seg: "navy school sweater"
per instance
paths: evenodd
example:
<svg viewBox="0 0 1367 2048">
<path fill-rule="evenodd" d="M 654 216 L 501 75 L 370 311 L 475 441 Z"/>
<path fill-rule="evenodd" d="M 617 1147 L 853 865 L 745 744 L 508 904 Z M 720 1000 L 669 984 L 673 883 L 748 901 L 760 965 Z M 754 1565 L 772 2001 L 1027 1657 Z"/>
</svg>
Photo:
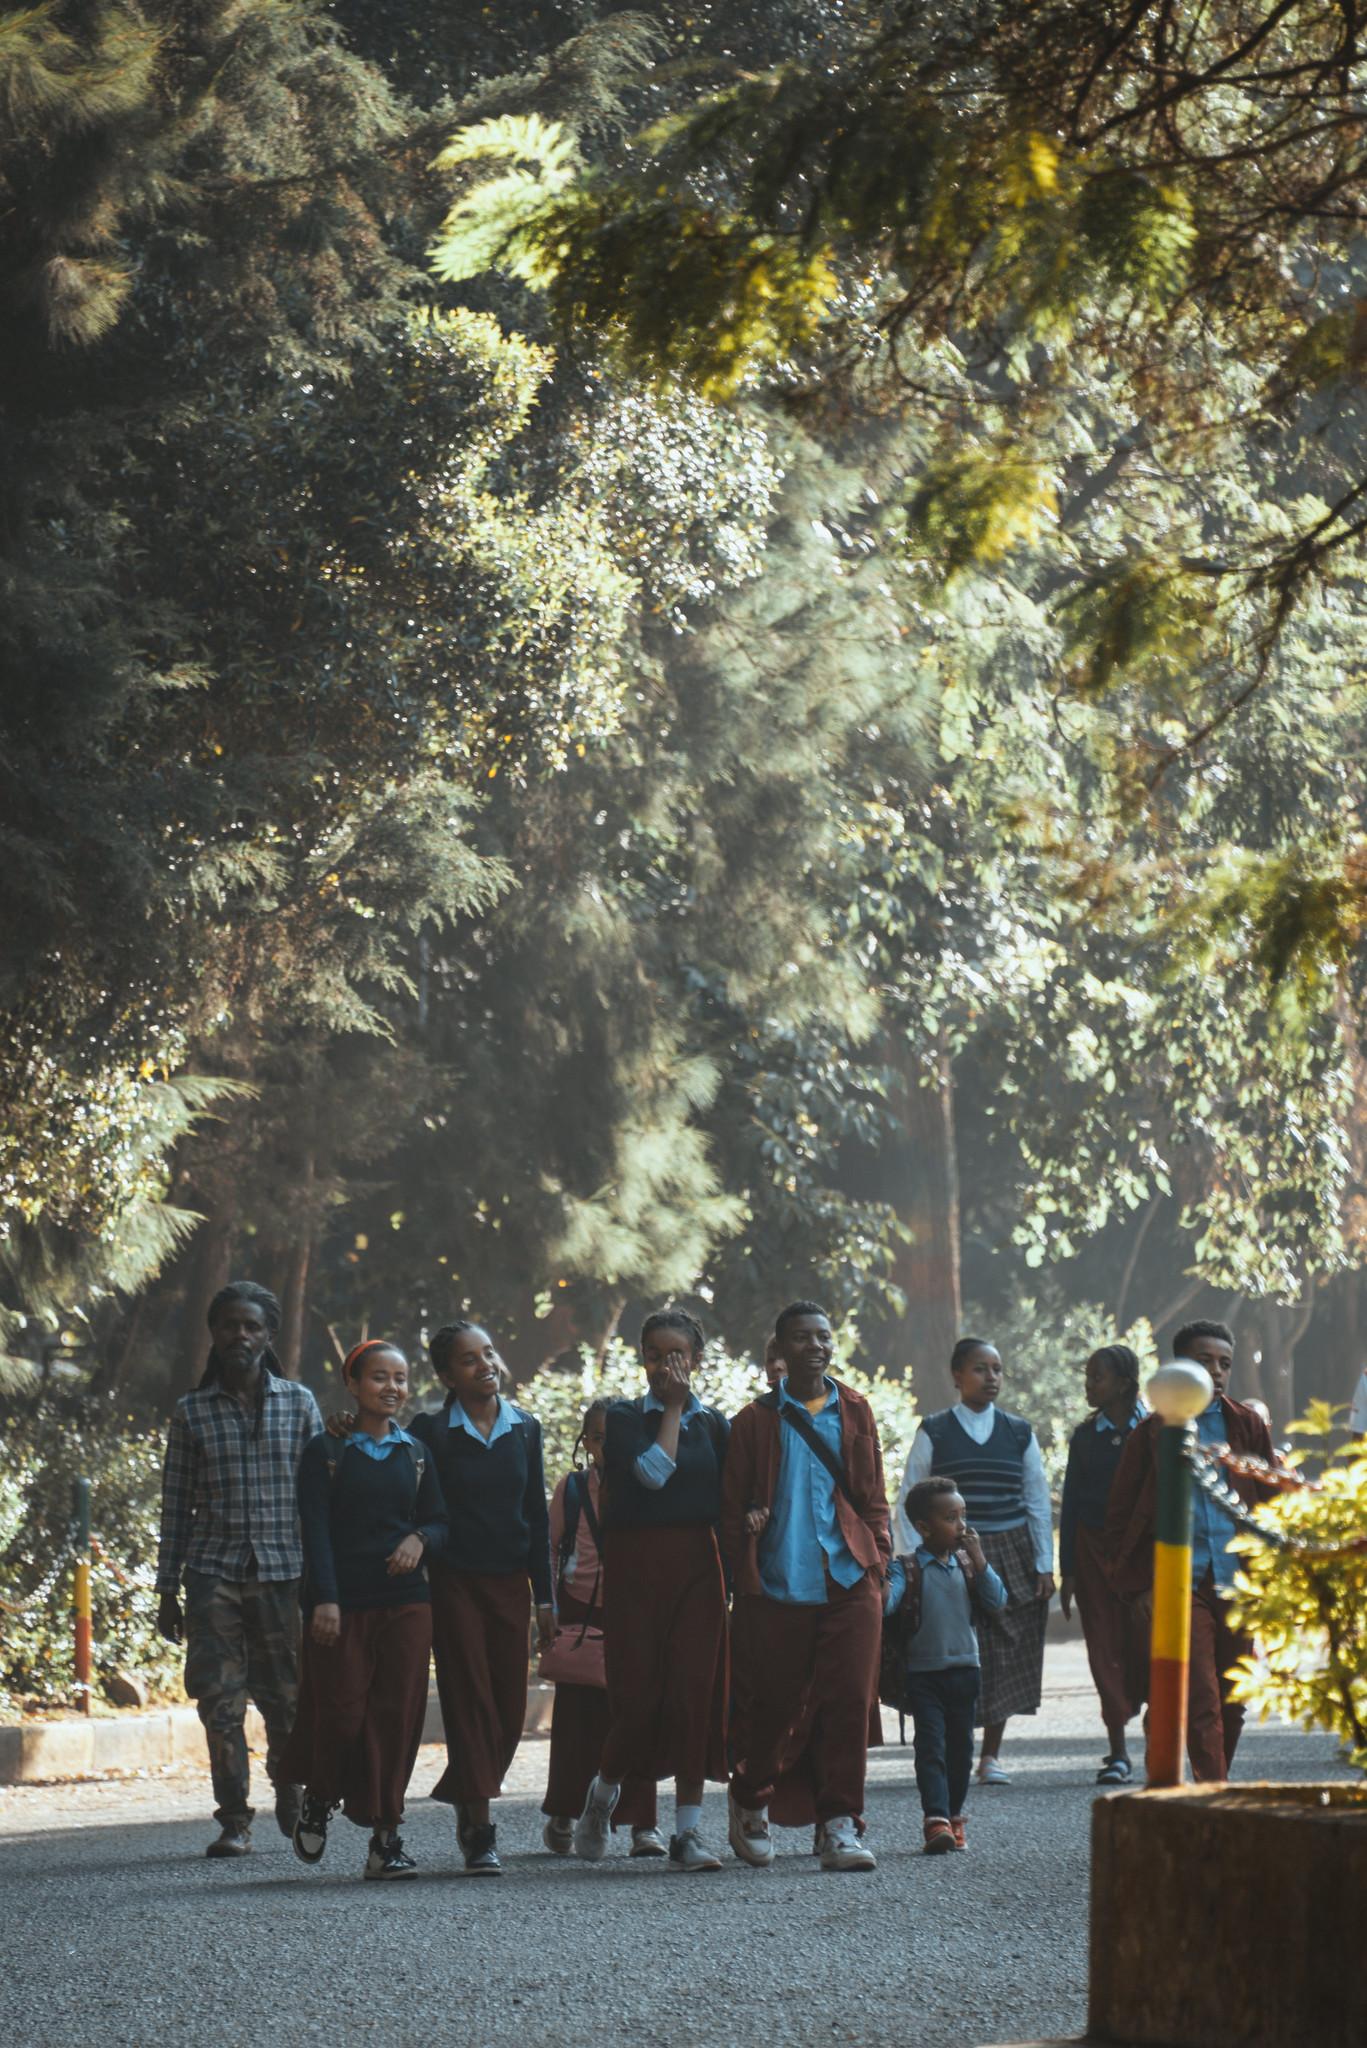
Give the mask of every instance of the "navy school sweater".
<svg viewBox="0 0 1367 2048">
<path fill-rule="evenodd" d="M 432 1457 L 426 1455 L 421 1480 L 417 1480 L 415 1454 L 403 1443 L 377 1461 L 359 1448 L 341 1447 L 334 1473 L 330 1469 L 324 1439 L 316 1435 L 303 1450 L 298 1473 L 297 1488 L 306 1571 L 304 1597 L 307 1612 L 318 1604 L 338 1604 L 344 1612 L 428 1602 L 429 1595 L 425 1562 L 408 1574 L 389 1576 L 386 1561 L 403 1538 L 416 1532 L 424 1538 L 425 1556 L 440 1550 L 446 1534 L 446 1512 Z"/>
<path fill-rule="evenodd" d="M 512 1403 L 513 1428 L 493 1442 L 476 1441 L 465 1428 L 450 1428 L 446 1408 L 420 1414 L 407 1426 L 434 1458 L 448 1512 L 449 1530 L 438 1568 L 501 1575 L 528 1574 L 537 1605 L 552 1604 L 549 1522 L 540 1423 Z"/>
<path fill-rule="evenodd" d="M 635 1460 L 657 1439 L 664 1417 L 660 1410 L 645 1410 L 642 1399 L 613 1401 L 606 1419 L 604 1466 L 604 1528 L 669 1527 L 716 1523 L 720 1515 L 722 1478 L 730 1425 L 719 1412 L 704 1405 L 680 1431 L 676 1468 L 664 1486 L 656 1491 L 643 1485 L 635 1473 Z"/>
</svg>

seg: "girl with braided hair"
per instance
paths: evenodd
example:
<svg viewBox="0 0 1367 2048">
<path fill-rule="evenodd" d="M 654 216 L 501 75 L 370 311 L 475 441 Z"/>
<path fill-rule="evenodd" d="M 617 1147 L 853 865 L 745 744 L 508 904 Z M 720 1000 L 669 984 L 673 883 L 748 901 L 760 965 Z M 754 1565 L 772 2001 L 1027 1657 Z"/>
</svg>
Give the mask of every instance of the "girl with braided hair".
<svg viewBox="0 0 1367 2048">
<path fill-rule="evenodd" d="M 434 1658 L 449 1763 L 430 1796 L 455 1806 L 458 1838 L 467 1875 L 497 1875 L 501 1870 L 490 1812 L 520 1741 L 527 1711 L 529 1610 L 535 1599 L 539 1644 L 547 1648 L 555 1633 L 541 1424 L 499 1393 L 502 1362 L 488 1330 L 466 1319 L 437 1330 L 428 1344 L 432 1364 L 448 1391 L 442 1410 L 416 1416 L 411 1432 L 433 1457 L 450 1519 L 447 1541 L 430 1572 Z"/>
<path fill-rule="evenodd" d="M 727 1777 L 725 1727 L 728 1684 L 726 1593 L 717 1536 L 729 1427 L 722 1415 L 700 1403 L 689 1385 L 705 1341 L 699 1324 L 682 1310 L 668 1309 L 647 1317 L 639 1341 L 649 1389 L 641 1398 L 613 1402 L 606 1418 L 603 1483 L 605 1646 L 609 1725 L 598 1768 L 574 1831 L 573 1850 L 584 1860 L 599 1861 L 607 1852 L 613 1814 L 625 1779 L 675 1780 L 676 1818 L 668 1855 L 671 1869 L 694 1872 L 719 1869 L 721 1863 L 700 1835 L 704 1781 Z"/>
<path fill-rule="evenodd" d="M 1075 1597 L 1109 1746 L 1095 1782 L 1106 1787 L 1129 1783 L 1133 1774 L 1127 1743 L 1127 1722 L 1143 1705 L 1147 1692 L 1146 1645 L 1132 1606 L 1121 1599 L 1112 1586 L 1106 1562 L 1105 1526 L 1110 1493 L 1130 1434 L 1148 1413 L 1139 1395 L 1140 1362 L 1133 1350 L 1120 1343 L 1095 1350 L 1084 1367 L 1086 1397 L 1092 1413 L 1072 1432 L 1062 1495 L 1060 1530 L 1060 1604 L 1067 1619 Z"/>
</svg>

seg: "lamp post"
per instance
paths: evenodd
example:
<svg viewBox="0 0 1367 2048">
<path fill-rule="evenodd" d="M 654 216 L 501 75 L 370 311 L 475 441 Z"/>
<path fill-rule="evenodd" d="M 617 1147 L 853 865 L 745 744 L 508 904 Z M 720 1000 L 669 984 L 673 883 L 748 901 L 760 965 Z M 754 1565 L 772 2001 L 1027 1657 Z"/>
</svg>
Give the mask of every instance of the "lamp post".
<svg viewBox="0 0 1367 2048">
<path fill-rule="evenodd" d="M 1184 1452 L 1195 1433 L 1195 1419 L 1213 1399 L 1213 1382 L 1203 1366 L 1180 1359 L 1154 1373 L 1146 1389 L 1150 1405 L 1162 1422 L 1156 1449 L 1155 1547 L 1152 1608 L 1147 1775 L 1149 1787 L 1177 1786 L 1183 1782 L 1191 1630 L 1193 1478 Z"/>
<path fill-rule="evenodd" d="M 87 1478 L 78 1478 L 73 1483 L 73 1516 L 75 1524 L 75 1561 L 73 1599 L 75 1632 L 74 1661 L 76 1688 L 81 1712 L 89 1716 L 91 1709 L 91 1597 L 90 1574 L 91 1518 L 91 1481 Z"/>
</svg>

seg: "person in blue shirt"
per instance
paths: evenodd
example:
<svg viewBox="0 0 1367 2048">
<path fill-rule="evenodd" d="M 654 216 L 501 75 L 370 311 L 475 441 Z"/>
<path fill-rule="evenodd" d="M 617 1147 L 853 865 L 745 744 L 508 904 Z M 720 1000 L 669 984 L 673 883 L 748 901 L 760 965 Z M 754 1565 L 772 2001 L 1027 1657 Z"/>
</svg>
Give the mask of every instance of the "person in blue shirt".
<svg viewBox="0 0 1367 2048">
<path fill-rule="evenodd" d="M 425 1719 L 432 1629 L 425 1559 L 444 1539 L 447 1518 L 435 1469 L 396 1419 L 408 1397 L 408 1365 L 403 1353 L 382 1339 L 355 1346 L 343 1363 L 343 1378 L 356 1400 L 357 1426 L 347 1438 L 316 1436 L 304 1450 L 297 1487 L 306 1567 L 306 1636 L 300 1708 L 287 1753 L 288 1769 L 305 1790 L 293 1838 L 297 1856 L 311 1866 L 323 1859 L 330 1817 L 339 1805 L 348 1819 L 372 1830 L 364 1877 L 385 1880 L 408 1876 L 417 1869 L 398 1832 Z"/>
<path fill-rule="evenodd" d="M 1106 1560 L 1105 1525 L 1110 1494 L 1130 1432 L 1143 1422 L 1148 1412 L 1139 1396 L 1140 1361 L 1130 1347 L 1115 1343 L 1094 1351 L 1085 1366 L 1086 1397 L 1092 1412 L 1072 1433 L 1063 1485 L 1059 1536 L 1062 1613 L 1069 1618 L 1075 1597 L 1109 1746 L 1095 1782 L 1106 1786 L 1128 1783 L 1134 1775 L 1127 1744 L 1127 1724 L 1147 1698 L 1147 1645 L 1131 1604 L 1121 1599 L 1111 1582 Z"/>
<path fill-rule="evenodd" d="M 1001 1613 L 1009 1597 L 1004 1582 L 987 1560 L 976 1532 L 967 1525 L 964 1501 L 951 1477 L 937 1474 L 911 1486 L 904 1503 L 905 1524 L 914 1532 L 915 1552 L 892 1562 L 884 1595 L 885 1614 L 896 1617 L 903 1674 L 903 1701 L 914 1722 L 915 1772 L 923 1809 L 924 1845 L 927 1855 L 966 1849 L 966 1802 L 972 1771 L 980 1666 L 977 1615 Z"/>
<path fill-rule="evenodd" d="M 726 1419 L 697 1399 L 689 1384 L 704 1352 L 703 1331 L 687 1312 L 668 1308 L 646 1318 L 639 1341 L 649 1389 L 642 1398 L 612 1402 L 606 1420 L 602 1492 L 606 1675 L 610 1720 L 599 1763 L 572 1836 L 575 1855 L 595 1863 L 607 1854 L 612 1818 L 625 1780 L 674 1778 L 676 1806 L 668 1863 L 675 1871 L 715 1871 L 721 1863 L 700 1832 L 705 1781 L 725 1778 L 728 1674 L 726 1590 L 716 1532 L 729 1435 Z"/>
<path fill-rule="evenodd" d="M 722 1501 L 722 1541 L 736 1579 L 733 1636 L 736 1656 L 735 1765 L 729 1805 L 729 1840 L 738 1858 L 758 1868 L 773 1862 L 770 1818 L 791 1826 L 816 1821 L 822 1867 L 833 1871 L 872 1870 L 876 1859 L 864 1835 L 863 1813 L 869 1728 L 875 1727 L 883 1576 L 891 1548 L 878 1430 L 869 1402 L 829 1374 L 835 1347 L 830 1321 L 817 1303 L 801 1300 L 784 1309 L 776 1320 L 775 1341 L 783 1372 L 776 1386 L 743 1409 L 734 1420 Z"/>
</svg>

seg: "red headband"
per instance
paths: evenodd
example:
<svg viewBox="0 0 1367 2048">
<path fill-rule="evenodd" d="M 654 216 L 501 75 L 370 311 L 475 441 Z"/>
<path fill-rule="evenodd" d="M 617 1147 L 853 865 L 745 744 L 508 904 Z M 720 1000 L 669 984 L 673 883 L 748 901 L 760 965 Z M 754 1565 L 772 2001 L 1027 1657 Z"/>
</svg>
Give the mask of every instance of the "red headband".
<svg viewBox="0 0 1367 2048">
<path fill-rule="evenodd" d="M 379 1349 L 394 1351 L 397 1355 L 402 1356 L 397 1347 L 389 1340 L 374 1339 L 364 1341 L 353 1347 L 343 1360 L 342 1366 L 343 1378 L 349 1376 L 351 1369 L 355 1363 L 369 1351 Z"/>
</svg>

